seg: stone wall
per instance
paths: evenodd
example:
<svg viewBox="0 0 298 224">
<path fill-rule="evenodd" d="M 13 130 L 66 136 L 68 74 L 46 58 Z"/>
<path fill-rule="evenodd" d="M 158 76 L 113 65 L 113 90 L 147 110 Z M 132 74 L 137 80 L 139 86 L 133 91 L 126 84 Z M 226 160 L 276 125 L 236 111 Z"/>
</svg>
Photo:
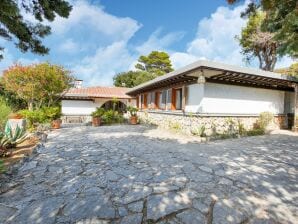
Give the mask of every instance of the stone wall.
<svg viewBox="0 0 298 224">
<path fill-rule="evenodd" d="M 256 125 L 259 116 L 213 116 L 187 115 L 171 113 L 157 112 L 143 111 L 138 113 L 138 115 L 141 123 L 156 125 L 162 128 L 169 129 L 177 130 L 182 132 L 186 134 L 190 134 L 197 129 L 203 125 L 205 128 L 205 133 L 210 136 L 216 133 L 221 134 L 235 131 L 239 130 L 240 126 L 247 130 L 252 130 Z M 282 116 L 275 116 L 274 126 L 273 127 L 274 129 L 283 128 L 286 126 L 286 117 L 281 115 Z"/>
</svg>

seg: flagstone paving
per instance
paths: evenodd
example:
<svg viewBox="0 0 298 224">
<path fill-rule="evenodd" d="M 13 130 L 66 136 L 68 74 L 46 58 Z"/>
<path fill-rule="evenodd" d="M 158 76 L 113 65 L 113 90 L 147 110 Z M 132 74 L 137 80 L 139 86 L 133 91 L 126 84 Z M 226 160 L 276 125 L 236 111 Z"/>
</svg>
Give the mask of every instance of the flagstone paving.
<svg viewBox="0 0 298 224">
<path fill-rule="evenodd" d="M 51 133 L 45 147 L 40 148 L 35 156 L 23 165 L 16 173 L 11 176 L 7 185 L 2 186 L 0 197 L 0 223 L 129 223 L 245 223 L 298 223 L 298 175 L 297 171 L 298 145 L 298 137 L 285 134 L 217 141 L 208 143 L 196 143 L 193 138 L 178 135 L 162 130 L 140 126 L 123 126 L 85 127 L 64 128 Z"/>
</svg>

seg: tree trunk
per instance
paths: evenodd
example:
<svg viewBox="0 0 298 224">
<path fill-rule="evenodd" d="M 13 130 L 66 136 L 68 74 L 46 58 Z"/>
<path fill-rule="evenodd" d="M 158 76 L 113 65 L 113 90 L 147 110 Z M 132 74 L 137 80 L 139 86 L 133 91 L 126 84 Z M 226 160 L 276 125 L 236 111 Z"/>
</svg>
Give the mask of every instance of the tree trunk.
<svg viewBox="0 0 298 224">
<path fill-rule="evenodd" d="M 29 111 L 33 111 L 34 107 L 33 106 L 33 101 L 31 100 L 29 100 L 28 105 L 28 109 Z"/>
</svg>

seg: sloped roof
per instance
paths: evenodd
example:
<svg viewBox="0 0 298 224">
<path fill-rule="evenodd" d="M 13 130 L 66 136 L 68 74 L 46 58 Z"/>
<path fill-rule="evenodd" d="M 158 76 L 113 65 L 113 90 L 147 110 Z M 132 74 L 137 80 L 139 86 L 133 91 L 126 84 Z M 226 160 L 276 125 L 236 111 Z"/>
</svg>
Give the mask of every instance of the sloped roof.
<svg viewBox="0 0 298 224">
<path fill-rule="evenodd" d="M 186 82 L 196 80 L 191 76 L 191 72 L 198 70 L 203 69 L 218 71 L 218 74 L 237 74 L 249 76 L 254 77 L 260 77 L 265 79 L 269 82 L 271 80 L 279 80 L 285 83 L 298 83 L 298 79 L 297 78 L 272 72 L 251 68 L 237 66 L 216 62 L 205 60 L 200 60 L 193 63 L 162 76 L 160 76 L 152 80 L 139 85 L 135 87 L 130 89 L 126 94 L 133 95 L 138 93 L 155 87 L 160 84 L 164 83 L 164 85 L 170 85 L 171 83 L 183 81 Z"/>
<path fill-rule="evenodd" d="M 71 89 L 67 91 L 63 98 L 111 98 L 128 99 L 133 98 L 125 93 L 130 90 L 130 88 L 118 87 L 83 87 L 81 88 L 71 88 Z"/>
</svg>

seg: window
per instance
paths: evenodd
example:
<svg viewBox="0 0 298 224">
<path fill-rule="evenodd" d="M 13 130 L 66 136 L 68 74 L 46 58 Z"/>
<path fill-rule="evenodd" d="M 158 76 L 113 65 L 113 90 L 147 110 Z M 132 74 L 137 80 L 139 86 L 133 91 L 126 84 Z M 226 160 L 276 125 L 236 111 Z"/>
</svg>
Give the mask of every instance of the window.
<svg viewBox="0 0 298 224">
<path fill-rule="evenodd" d="M 167 92 L 166 103 L 166 110 L 171 110 L 172 102 L 172 89 L 169 89 L 165 92 Z"/>
<path fill-rule="evenodd" d="M 162 109 L 166 109 L 166 105 L 167 95 L 167 90 L 163 90 L 160 95 L 160 108 Z"/>
<path fill-rule="evenodd" d="M 144 96 L 145 95 L 141 94 L 140 107 L 142 110 L 143 108 L 144 100 Z"/>
<path fill-rule="evenodd" d="M 178 89 L 175 91 L 176 95 L 176 100 L 175 104 L 176 110 L 181 110 L 182 108 L 182 89 Z"/>
</svg>

